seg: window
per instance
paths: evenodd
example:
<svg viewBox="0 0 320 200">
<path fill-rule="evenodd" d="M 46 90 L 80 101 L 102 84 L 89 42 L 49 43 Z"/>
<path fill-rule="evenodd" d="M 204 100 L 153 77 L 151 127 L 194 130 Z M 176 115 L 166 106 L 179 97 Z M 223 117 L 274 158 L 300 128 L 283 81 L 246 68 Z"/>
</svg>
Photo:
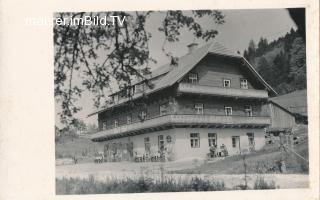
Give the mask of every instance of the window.
<svg viewBox="0 0 320 200">
<path fill-rule="evenodd" d="M 229 116 L 232 115 L 232 107 L 225 107 L 225 115 Z"/>
<path fill-rule="evenodd" d="M 200 146 L 200 138 L 199 133 L 190 133 L 190 136 L 191 148 L 199 148 Z"/>
<path fill-rule="evenodd" d="M 247 133 L 249 145 L 251 148 L 254 147 L 255 142 L 254 137 L 254 133 Z"/>
<path fill-rule="evenodd" d="M 240 79 L 240 88 L 244 89 L 248 89 L 248 83 L 247 79 Z"/>
<path fill-rule="evenodd" d="M 195 106 L 196 114 L 201 114 L 202 116 L 203 112 L 203 103 L 195 103 Z"/>
<path fill-rule="evenodd" d="M 167 143 L 171 143 L 172 141 L 172 137 L 168 135 L 166 138 L 167 139 Z"/>
<path fill-rule="evenodd" d="M 163 135 L 159 135 L 158 138 L 158 147 L 160 151 L 163 151 L 164 149 L 164 136 Z"/>
<path fill-rule="evenodd" d="M 115 119 L 114 122 L 114 127 L 118 127 L 118 119 Z"/>
<path fill-rule="evenodd" d="M 145 137 L 147 138 L 144 138 L 145 150 L 146 153 L 150 153 L 151 149 L 151 146 L 149 137 Z"/>
<path fill-rule="evenodd" d="M 235 148 L 240 148 L 240 137 L 238 136 L 232 136 L 232 147 Z"/>
<path fill-rule="evenodd" d="M 132 122 L 132 115 L 130 114 L 131 115 L 127 115 L 127 124 L 131 124 Z"/>
<path fill-rule="evenodd" d="M 102 124 L 102 130 L 106 130 L 107 128 L 107 121 L 103 121 Z"/>
<path fill-rule="evenodd" d="M 209 147 L 217 145 L 217 137 L 216 133 L 208 133 L 208 139 Z"/>
<path fill-rule="evenodd" d="M 189 75 L 188 79 L 189 83 L 193 84 L 197 84 L 198 80 L 198 74 L 194 73 L 189 73 Z"/>
<path fill-rule="evenodd" d="M 159 108 L 160 112 L 160 116 L 162 116 L 168 114 L 169 103 L 167 102 L 161 105 L 160 106 Z"/>
<path fill-rule="evenodd" d="M 147 114 L 146 110 L 142 110 L 140 113 L 140 116 L 141 120 L 145 120 L 147 116 Z"/>
<path fill-rule="evenodd" d="M 223 82 L 223 87 L 230 87 L 231 85 L 231 80 L 229 79 L 224 79 Z"/>
<path fill-rule="evenodd" d="M 252 107 L 250 105 L 246 105 L 245 108 L 245 112 L 246 116 L 247 116 L 251 117 L 252 115 Z"/>
</svg>

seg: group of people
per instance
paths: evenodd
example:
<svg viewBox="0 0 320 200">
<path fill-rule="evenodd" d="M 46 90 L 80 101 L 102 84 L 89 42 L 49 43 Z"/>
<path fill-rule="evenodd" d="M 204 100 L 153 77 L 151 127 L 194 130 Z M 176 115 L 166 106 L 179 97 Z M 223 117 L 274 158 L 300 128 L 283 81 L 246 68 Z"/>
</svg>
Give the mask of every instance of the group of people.
<svg viewBox="0 0 320 200">
<path fill-rule="evenodd" d="M 216 144 L 210 147 L 210 157 L 224 157 L 228 156 L 228 152 L 227 148 L 223 143 L 220 147 L 220 149 L 218 149 L 218 147 Z"/>
</svg>

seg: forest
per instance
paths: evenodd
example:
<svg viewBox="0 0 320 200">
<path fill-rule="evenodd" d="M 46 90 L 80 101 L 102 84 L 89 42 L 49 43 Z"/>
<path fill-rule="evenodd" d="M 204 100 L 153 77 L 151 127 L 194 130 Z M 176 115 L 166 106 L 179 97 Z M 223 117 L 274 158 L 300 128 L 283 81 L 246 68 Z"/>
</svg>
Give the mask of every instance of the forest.
<svg viewBox="0 0 320 200">
<path fill-rule="evenodd" d="M 279 95 L 289 93 L 297 90 L 306 89 L 307 85 L 306 80 L 306 47 L 304 38 L 300 36 L 298 30 L 291 29 L 286 35 L 275 40 L 269 43 L 266 38 L 262 38 L 261 37 L 257 45 L 252 39 L 249 43 L 248 48 L 244 52 L 244 56 L 256 69 L 259 73 L 265 80 L 268 83 L 277 91 Z"/>
</svg>

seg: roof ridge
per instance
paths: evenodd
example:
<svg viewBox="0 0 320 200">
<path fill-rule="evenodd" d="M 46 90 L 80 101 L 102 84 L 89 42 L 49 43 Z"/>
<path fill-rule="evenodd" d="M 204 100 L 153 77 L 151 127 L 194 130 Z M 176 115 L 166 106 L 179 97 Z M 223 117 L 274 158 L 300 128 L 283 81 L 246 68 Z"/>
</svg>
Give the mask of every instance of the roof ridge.
<svg viewBox="0 0 320 200">
<path fill-rule="evenodd" d="M 217 41 L 213 41 L 209 49 L 209 52 L 217 54 L 230 56 L 235 57 L 243 57 L 234 51 L 228 48 L 219 42 Z"/>
</svg>

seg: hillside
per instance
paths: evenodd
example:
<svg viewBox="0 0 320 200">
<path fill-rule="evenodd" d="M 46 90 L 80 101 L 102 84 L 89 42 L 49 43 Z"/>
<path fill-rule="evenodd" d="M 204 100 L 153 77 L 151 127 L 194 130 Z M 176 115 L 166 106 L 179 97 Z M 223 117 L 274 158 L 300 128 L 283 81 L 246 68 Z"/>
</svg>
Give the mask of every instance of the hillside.
<svg viewBox="0 0 320 200">
<path fill-rule="evenodd" d="M 252 39 L 250 42 L 248 48 L 244 52 L 244 57 L 250 61 L 259 73 L 280 95 L 292 92 L 297 90 L 301 90 L 306 89 L 306 53 L 305 42 L 301 36 L 299 35 L 298 31 L 292 30 L 284 36 L 279 38 L 276 40 L 269 43 L 266 38 L 261 38 L 257 46 Z"/>
<path fill-rule="evenodd" d="M 97 143 L 93 142 L 90 140 L 85 138 L 73 137 L 64 136 L 60 138 L 60 141 L 56 142 L 55 149 L 55 155 L 56 159 L 63 158 L 71 158 L 75 157 L 80 161 L 78 162 L 83 162 L 88 161 L 93 162 L 93 158 L 96 152 L 104 150 L 103 149 L 103 144 L 101 143 Z"/>
</svg>

